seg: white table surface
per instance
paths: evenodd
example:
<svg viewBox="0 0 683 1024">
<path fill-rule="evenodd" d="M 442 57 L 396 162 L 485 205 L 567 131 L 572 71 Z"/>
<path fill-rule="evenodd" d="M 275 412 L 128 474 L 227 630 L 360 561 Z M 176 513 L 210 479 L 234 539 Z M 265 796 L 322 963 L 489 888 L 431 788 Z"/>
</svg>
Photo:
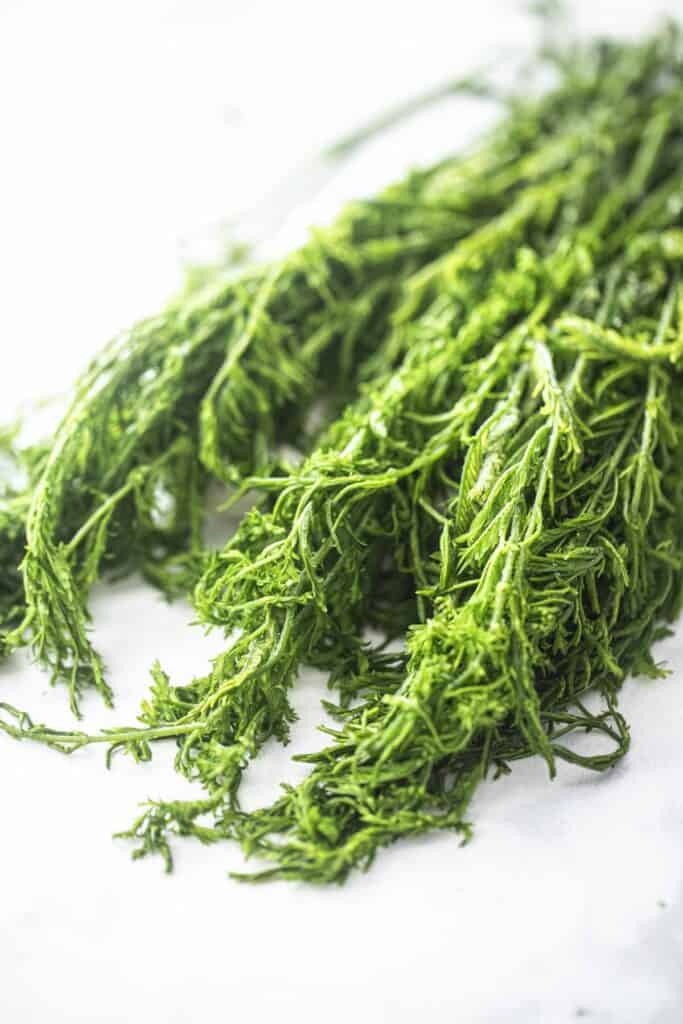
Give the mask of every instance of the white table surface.
<svg viewBox="0 0 683 1024">
<path fill-rule="evenodd" d="M 225 878 L 244 863 L 235 848 L 178 845 L 176 875 L 164 876 L 157 860 L 131 864 L 128 847 L 111 839 L 148 796 L 182 796 L 190 788 L 172 772 L 170 750 L 139 767 L 121 757 L 109 774 L 94 749 L 69 758 L 0 737 L 1 818 L 0 859 L 0 1020 L 13 1024 L 178 1024 L 207 1020 L 341 1024 L 346 1021 L 559 1024 L 585 1018 L 593 1024 L 674 1024 L 683 1018 L 683 630 L 659 650 L 673 672 L 664 682 L 628 681 L 621 705 L 632 725 L 632 751 L 622 765 L 603 778 L 564 765 L 552 785 L 537 760 L 518 765 L 510 778 L 481 787 L 472 807 L 476 838 L 464 849 L 447 834 L 398 845 L 383 853 L 369 874 L 355 876 L 345 887 L 324 890 L 283 883 L 247 888 Z M 532 43 L 532 29 L 516 3 L 491 2 L 208 2 L 41 3 L 6 0 L 0 6 L 0 406 L 4 418 L 37 396 L 60 393 L 99 345 L 130 320 L 154 310 L 175 287 L 183 260 L 225 220 L 250 209 L 249 224 L 274 227 L 272 191 L 281 178 L 300 188 L 292 167 L 390 101 L 503 53 L 519 54 Z M 133 579 L 95 594 L 95 638 L 106 659 L 118 699 L 116 714 L 86 701 L 88 727 L 132 721 L 156 656 L 178 681 L 198 673 L 221 642 L 188 626 L 189 608 L 166 605 Z M 492 116 L 482 103 L 457 101 L 369 147 L 285 228 L 293 238 L 305 221 L 329 216 L 344 196 L 370 191 L 411 165 L 438 157 L 474 135 Z M 302 715 L 289 750 L 273 746 L 252 766 L 244 788 L 248 806 L 273 797 L 279 782 L 303 777 L 289 755 L 322 742 L 315 730 L 325 680 L 309 673 L 300 680 L 295 701 Z M 55 725 L 70 724 L 64 694 L 18 654 L 0 669 L 0 695 Z M 683 15 L 682 3 L 581 2 L 573 4 L 580 29 L 636 32 L 663 11 Z"/>
</svg>

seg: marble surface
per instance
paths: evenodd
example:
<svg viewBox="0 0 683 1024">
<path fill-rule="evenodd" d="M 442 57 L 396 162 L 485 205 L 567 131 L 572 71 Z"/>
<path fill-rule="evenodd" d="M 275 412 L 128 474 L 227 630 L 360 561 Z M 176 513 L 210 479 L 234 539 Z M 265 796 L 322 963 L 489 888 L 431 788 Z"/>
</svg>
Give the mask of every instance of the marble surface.
<svg viewBox="0 0 683 1024">
<path fill-rule="evenodd" d="M 674 1024 L 683 1019 L 683 628 L 658 650 L 672 672 L 663 682 L 628 681 L 621 707 L 632 724 L 633 750 L 617 770 L 598 778 L 565 764 L 552 784 L 536 760 L 517 766 L 509 778 L 482 786 L 471 808 L 476 837 L 465 849 L 447 835 L 402 844 L 382 854 L 371 873 L 332 891 L 282 884 L 250 889 L 226 880 L 226 871 L 243 866 L 238 850 L 180 845 L 175 877 L 165 877 L 156 862 L 130 863 L 128 846 L 111 840 L 146 797 L 183 795 L 190 789 L 172 773 L 170 750 L 141 767 L 120 758 L 109 773 L 95 750 L 64 758 L 41 748 L 0 739 L 0 776 L 3 782 L 0 858 L 0 1018 L 10 1024 L 183 1024 L 205 1019 L 296 1022 L 457 1021 L 466 1024 Z M 456 101 L 372 146 L 332 180 L 307 155 L 383 106 L 460 68 L 517 56 L 533 44 L 532 29 L 516 3 L 279 3 L 157 2 L 104 5 L 5 1 L 0 7 L 0 278 L 3 282 L 0 389 L 3 418 L 39 395 L 60 394 L 97 346 L 132 319 L 153 310 L 176 285 L 182 263 L 231 222 L 292 240 L 307 222 L 327 217 L 345 196 L 371 190 L 410 164 L 435 158 L 476 134 L 493 116 L 486 104 Z M 157 655 L 176 680 L 196 674 L 220 643 L 190 627 L 187 607 L 165 605 L 134 579 L 94 594 L 94 628 L 118 697 L 115 714 L 86 701 L 88 728 L 132 720 Z M 319 743 L 321 676 L 303 675 L 295 699 L 301 715 L 289 750 L 272 745 L 250 770 L 245 791 L 248 806 L 273 797 L 279 782 L 303 777 L 290 755 Z M 64 694 L 18 654 L 0 670 L 0 696 L 57 725 L 69 725 Z M 574 5 L 580 29 L 636 32 L 663 11 L 683 15 L 683 5 L 580 1 Z M 313 181 L 320 189 L 314 201 L 300 206 Z"/>
</svg>

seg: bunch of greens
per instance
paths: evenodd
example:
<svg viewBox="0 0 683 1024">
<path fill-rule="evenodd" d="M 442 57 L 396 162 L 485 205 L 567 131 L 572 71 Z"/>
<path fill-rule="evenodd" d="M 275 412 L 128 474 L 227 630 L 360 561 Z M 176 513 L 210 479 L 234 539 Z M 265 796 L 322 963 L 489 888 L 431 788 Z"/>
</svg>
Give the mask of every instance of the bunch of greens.
<svg viewBox="0 0 683 1024">
<path fill-rule="evenodd" d="M 683 49 L 678 31 L 669 28 L 641 45 L 598 43 L 556 56 L 559 84 L 541 99 L 510 98 L 506 117 L 478 149 L 409 176 L 374 199 L 356 203 L 284 261 L 230 275 L 179 297 L 162 315 L 139 325 L 108 348 L 78 383 L 70 409 L 50 444 L 18 451 L 9 433 L 1 443 L 24 477 L 6 485 L 0 506 L 0 634 L 5 650 L 29 643 L 56 679 L 68 682 L 73 710 L 85 685 L 112 699 L 101 660 L 89 641 L 87 598 L 96 579 L 137 569 L 169 596 L 190 594 L 199 622 L 223 630 L 226 646 L 207 674 L 177 686 L 158 665 L 137 725 L 94 734 L 52 730 L 5 703 L 1 728 L 68 752 L 96 742 L 146 761 L 156 741 L 177 741 L 176 769 L 205 790 L 198 800 L 153 803 L 127 834 L 140 840 L 136 853 L 160 852 L 171 865 L 170 834 L 192 835 L 207 843 L 230 837 L 275 865 L 258 876 L 337 882 L 399 837 L 442 828 L 467 834 L 466 809 L 477 782 L 518 758 L 540 753 L 553 775 L 559 758 L 604 771 L 628 749 L 628 729 L 617 708 L 617 687 L 628 672 L 658 673 L 650 648 L 679 610 L 683 579 L 683 294 L 678 272 L 683 258 Z M 323 702 L 338 722 L 325 749 L 304 757 L 312 771 L 271 806 L 248 813 L 239 804 L 243 771 L 271 736 L 286 742 L 295 715 L 289 695 L 303 664 L 324 669 L 338 702 Z M 258 499 L 221 551 L 208 550 L 201 537 L 212 479 Z M 610 743 L 605 753 L 584 756 L 564 736 L 595 731 Z M 604 711 L 589 711 L 582 698 L 591 689 L 603 695 Z"/>
</svg>

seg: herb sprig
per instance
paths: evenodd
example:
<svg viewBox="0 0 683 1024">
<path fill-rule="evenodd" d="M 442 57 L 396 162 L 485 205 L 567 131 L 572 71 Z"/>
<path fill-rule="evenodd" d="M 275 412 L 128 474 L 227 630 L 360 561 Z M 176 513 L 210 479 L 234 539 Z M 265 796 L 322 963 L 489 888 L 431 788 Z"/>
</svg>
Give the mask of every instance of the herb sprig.
<svg viewBox="0 0 683 1024">
<path fill-rule="evenodd" d="M 628 672 L 659 674 L 650 648 L 679 610 L 683 580 L 683 408 L 678 400 L 683 364 L 683 176 L 683 67 L 680 35 L 670 27 L 641 45 L 597 43 L 559 56 L 560 84 L 541 99 L 511 101 L 506 118 L 478 150 L 413 174 L 375 199 L 354 203 L 335 223 L 285 260 L 218 281 L 117 340 L 87 371 L 53 443 L 16 454 L 9 434 L 4 445 L 26 468 L 24 487 L 7 487 L 0 509 L 0 628 L 7 648 L 30 642 L 42 662 L 69 685 L 73 710 L 84 685 L 111 699 L 102 664 L 88 638 L 87 592 L 102 574 L 140 569 L 169 595 L 190 593 L 199 623 L 224 630 L 226 646 L 207 674 L 176 686 L 158 664 L 137 724 L 93 735 L 49 729 L 5 703 L 1 729 L 69 752 L 96 742 L 146 761 L 159 740 L 177 741 L 176 769 L 204 789 L 201 799 L 152 803 L 125 834 L 138 840 L 136 855 L 159 852 L 171 868 L 171 834 L 191 835 L 206 843 L 230 838 L 274 865 L 253 877 L 340 881 L 398 838 L 444 828 L 468 835 L 467 808 L 477 783 L 523 756 L 541 755 L 552 776 L 560 759 L 603 772 L 626 753 L 630 733 L 617 705 L 618 688 Z M 303 664 L 323 668 L 338 699 L 324 704 L 337 721 L 323 750 L 303 757 L 311 774 L 270 806 L 246 813 L 238 800 L 241 776 L 269 737 L 286 742 L 295 713 L 289 696 Z M 208 551 L 202 541 L 206 487 L 214 478 L 258 499 L 221 551 Z M 566 740 L 580 731 L 602 734 L 608 749 L 588 756 Z M 307 413 L 323 399 L 327 410 L 322 429 L 310 431 Z M 583 698 L 591 690 L 602 695 L 604 710 L 590 711 Z M 301 450 L 296 465 L 281 454 L 282 443 Z M 369 627 L 385 635 L 379 644 L 368 639 Z"/>
</svg>

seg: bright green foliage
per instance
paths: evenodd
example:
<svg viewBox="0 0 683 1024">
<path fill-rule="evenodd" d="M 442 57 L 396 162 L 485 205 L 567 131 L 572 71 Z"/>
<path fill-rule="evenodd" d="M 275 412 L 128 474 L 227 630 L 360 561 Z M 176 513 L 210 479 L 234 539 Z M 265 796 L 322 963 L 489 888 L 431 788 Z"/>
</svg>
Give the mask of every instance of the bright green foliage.
<svg viewBox="0 0 683 1024">
<path fill-rule="evenodd" d="M 641 46 L 599 45 L 570 53 L 556 90 L 538 101 L 513 103 L 507 117 L 480 150 L 410 177 L 372 201 L 354 204 L 333 227 L 282 263 L 222 284 L 203 298 L 184 299 L 95 364 L 28 491 L 9 500 L 4 539 L 10 595 L 0 606 L 14 643 L 25 634 L 76 694 L 83 681 L 107 688 L 86 636 L 86 591 L 104 568 L 128 569 L 116 537 L 134 536 L 132 561 L 169 591 L 191 589 L 198 620 L 224 630 L 227 644 L 208 674 L 176 687 L 158 665 L 137 726 L 96 736 L 52 731 L 7 706 L 3 729 L 68 751 L 98 741 L 147 760 L 155 740 L 176 738 L 178 770 L 206 791 L 198 801 L 154 803 L 127 833 L 171 864 L 169 833 L 193 835 L 206 843 L 230 837 L 274 864 L 260 876 L 339 882 L 394 839 L 438 828 L 468 833 L 466 810 L 477 782 L 518 758 L 540 753 L 553 775 L 558 757 L 604 771 L 628 750 L 628 730 L 617 708 L 617 689 L 628 672 L 657 673 L 650 646 L 679 610 L 683 572 L 683 292 L 678 272 L 683 256 L 683 69 L 679 36 L 672 29 Z M 294 713 L 289 694 L 304 663 L 327 669 L 339 703 L 326 705 L 339 722 L 326 749 L 306 757 L 311 775 L 267 808 L 246 814 L 238 802 L 242 773 L 269 737 L 286 741 Z M 204 487 L 212 476 L 262 496 L 220 552 L 201 550 Z M 345 408 L 314 438 L 307 438 L 301 413 L 342 377 Z M 21 598 L 15 562 L 27 505 L 26 618 L 16 627 Z M 610 744 L 603 754 L 581 755 L 563 737 L 597 730 Z M 365 639 L 368 626 L 407 640 L 398 654 Z M 171 519 L 160 526 L 154 498 L 160 485 L 173 498 Z M 294 467 L 277 458 L 278 441 L 299 445 L 306 457 Z M 591 688 L 603 694 L 605 711 L 592 714 L 581 701 Z"/>
<path fill-rule="evenodd" d="M 208 474 L 233 483 L 245 472 L 267 472 L 277 460 L 276 443 L 305 444 L 305 412 L 333 381 L 337 400 L 353 387 L 359 365 L 383 340 L 388 316 L 403 274 L 443 251 L 469 228 L 472 222 L 438 209 L 423 216 L 413 208 L 430 177 L 426 174 L 413 176 L 399 192 L 408 204 L 380 212 L 371 204 L 359 204 L 346 212 L 332 228 L 315 234 L 308 245 L 277 265 L 220 280 L 199 292 L 181 296 L 161 315 L 141 323 L 110 345 L 79 380 L 72 404 L 58 430 L 41 477 L 25 500 L 26 555 L 22 565 L 26 610 L 21 623 L 5 637 L 9 647 L 29 638 L 40 661 L 68 683 L 74 712 L 81 687 L 92 684 L 111 700 L 100 659 L 88 640 L 87 593 L 100 572 L 140 570 L 170 595 L 189 589 L 201 557 L 203 498 Z M 16 515 L 0 538 L 1 546 L 10 545 L 6 571 L 16 573 L 16 537 L 21 533 Z M 15 614 L 0 629 L 14 625 Z"/>
</svg>

